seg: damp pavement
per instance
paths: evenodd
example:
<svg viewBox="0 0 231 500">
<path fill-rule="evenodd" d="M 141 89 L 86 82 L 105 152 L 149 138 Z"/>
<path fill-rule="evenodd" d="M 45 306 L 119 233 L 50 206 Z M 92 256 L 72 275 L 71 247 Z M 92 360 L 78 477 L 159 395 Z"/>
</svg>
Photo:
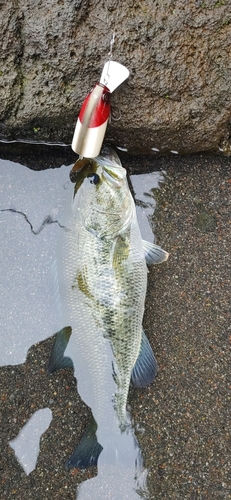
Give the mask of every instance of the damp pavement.
<svg viewBox="0 0 231 500">
<path fill-rule="evenodd" d="M 130 388 L 129 405 L 148 473 L 148 500 L 166 500 L 175 499 L 194 500 L 231 499 L 231 443 L 230 424 L 231 402 L 231 296 L 230 288 L 231 274 L 231 159 L 225 156 L 200 154 L 192 156 L 132 158 L 120 155 L 130 174 L 164 170 L 166 174 L 162 188 L 153 190 L 157 205 L 152 221 L 157 243 L 170 253 L 168 262 L 150 269 L 144 322 L 144 326 L 158 361 L 159 372 L 154 384 L 142 390 Z M 49 338 L 30 347 L 25 364 L 0 367 L 0 447 L 0 499 L 75 500 L 77 484 L 96 474 L 96 469 L 85 471 L 74 469 L 71 473 L 65 470 L 64 464 L 81 438 L 89 420 L 90 412 L 77 395 L 72 369 L 61 370 L 48 377 L 46 366 L 53 340 Z M 52 411 L 52 422 L 41 438 L 37 468 L 27 475 L 18 462 L 10 444 L 36 410 L 48 408 Z M 53 168 L 62 164 L 64 152 L 46 150 L 37 151 L 13 148 L 2 148 L 2 159 L 7 157 L 33 168 Z"/>
</svg>

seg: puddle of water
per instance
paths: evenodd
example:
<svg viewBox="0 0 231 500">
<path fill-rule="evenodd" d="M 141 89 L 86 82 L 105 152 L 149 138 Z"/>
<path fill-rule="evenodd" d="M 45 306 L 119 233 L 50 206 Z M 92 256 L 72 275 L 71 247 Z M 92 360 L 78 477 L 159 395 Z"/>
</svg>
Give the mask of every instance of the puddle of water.
<svg viewBox="0 0 231 500">
<path fill-rule="evenodd" d="M 0 259 L 1 273 L 0 291 L 1 297 L 0 314 L 2 347 L 0 353 L 0 366 L 21 364 L 25 361 L 29 348 L 36 343 L 52 335 L 66 325 L 58 315 L 51 283 L 51 269 L 55 256 L 56 240 L 64 230 L 60 225 L 66 224 L 65 205 L 72 196 L 73 186 L 69 181 L 69 167 L 36 172 L 16 163 L 0 160 L 0 209 L 1 247 Z M 82 484 L 77 492 L 77 499 L 83 500 L 94 492 L 94 498 L 139 499 L 138 489 L 145 491 L 146 475 L 147 471 L 143 469 L 139 449 L 132 430 L 117 436 L 117 446 L 121 454 L 123 465 L 115 470 L 110 464 L 115 458 L 108 452 L 99 456 L 99 468 L 97 477 Z M 39 448 L 39 441 L 42 434 L 49 426 L 52 417 L 49 408 L 35 413 L 14 440 L 10 441 L 10 445 L 15 451 L 16 456 L 27 475 L 35 469 Z M 159 186 L 164 179 L 160 172 L 130 176 L 137 204 L 137 214 L 142 236 L 145 240 L 154 241 L 150 220 L 156 207 L 152 189 Z M 96 393 L 82 387 L 79 394 L 90 407 Z M 85 359 L 81 356 L 73 360 L 79 374 L 84 369 Z M 101 432 L 98 436 L 100 442 L 105 445 L 108 433 Z M 112 423 L 110 415 L 105 415 L 105 429 L 108 425 L 110 433 Z M 68 349 L 70 355 L 72 347 L 71 341 Z M 128 470 L 126 475 L 123 469 L 124 464 Z"/>
<path fill-rule="evenodd" d="M 98 500 L 105 500 L 109 499 L 116 500 L 139 500 L 142 498 L 149 498 L 147 487 L 147 470 L 144 470 L 135 481 L 130 472 L 122 469 L 117 469 L 115 474 L 115 468 L 109 466 L 104 469 L 100 469 L 98 474 L 95 478 L 85 481 L 78 487 L 76 499 L 79 500 L 87 500 L 91 499 Z"/>
<path fill-rule="evenodd" d="M 155 209 L 156 203 L 154 198 L 153 189 L 155 188 L 159 188 L 161 183 L 164 182 L 164 173 L 158 171 L 147 174 L 142 174 L 129 176 L 133 187 L 136 206 L 137 216 L 142 238 L 148 241 L 153 242 L 155 239 L 151 222 L 152 217 Z"/>
<path fill-rule="evenodd" d="M 48 408 L 37 410 L 25 425 L 20 431 L 17 437 L 8 443 L 15 452 L 15 455 L 27 475 L 29 475 L 36 467 L 37 459 L 39 454 L 40 444 L 40 440 L 45 431 L 48 429 L 52 419 L 52 411 Z"/>
<path fill-rule="evenodd" d="M 51 291 L 51 265 L 55 258 L 55 250 L 57 235 L 62 230 L 57 223 L 46 225 L 42 231 L 36 235 L 32 233 L 31 228 L 22 214 L 15 213 L 11 211 L 0 212 L 0 237 L 1 241 L 0 264 L 1 271 L 0 292 L 1 299 L 0 308 L 0 317 L 2 344 L 0 352 L 0 366 L 20 364 L 25 361 L 28 349 L 34 344 L 54 334 L 60 327 L 58 321 L 56 309 Z M 56 220 L 61 217 L 68 189 L 72 188 L 69 182 L 69 169 L 63 166 L 59 169 L 34 172 L 23 166 L 9 161 L 0 160 L 0 210 L 13 209 L 25 214 L 36 232 L 47 217 L 51 216 L 52 220 Z"/>
</svg>

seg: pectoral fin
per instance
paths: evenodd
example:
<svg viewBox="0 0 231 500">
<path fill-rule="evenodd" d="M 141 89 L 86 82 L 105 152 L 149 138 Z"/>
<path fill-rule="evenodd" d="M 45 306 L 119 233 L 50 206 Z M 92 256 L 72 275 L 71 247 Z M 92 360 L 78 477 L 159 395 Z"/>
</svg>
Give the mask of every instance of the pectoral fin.
<svg viewBox="0 0 231 500">
<path fill-rule="evenodd" d="M 157 374 L 158 368 L 157 362 L 150 344 L 148 339 L 143 330 L 140 351 L 137 359 L 132 371 L 131 378 L 132 383 L 137 387 L 142 388 L 148 386 L 152 382 Z"/>
<path fill-rule="evenodd" d="M 64 356 L 64 353 L 71 335 L 72 331 L 71 327 L 65 327 L 56 334 L 55 342 L 54 343 L 49 360 L 47 368 L 48 373 L 50 374 L 57 370 L 62 368 L 73 367 L 73 364 L 71 358 Z"/>
<path fill-rule="evenodd" d="M 86 431 L 77 447 L 72 455 L 66 463 L 65 468 L 68 470 L 74 468 L 86 469 L 92 466 L 96 466 L 97 464 L 98 458 L 102 450 L 102 446 L 98 443 L 96 435 L 97 425 L 93 417 Z"/>
<path fill-rule="evenodd" d="M 151 243 L 145 240 L 143 240 L 143 246 L 146 262 L 149 265 L 161 263 L 167 260 L 169 255 L 168 253 L 159 246 L 153 243 Z"/>
</svg>

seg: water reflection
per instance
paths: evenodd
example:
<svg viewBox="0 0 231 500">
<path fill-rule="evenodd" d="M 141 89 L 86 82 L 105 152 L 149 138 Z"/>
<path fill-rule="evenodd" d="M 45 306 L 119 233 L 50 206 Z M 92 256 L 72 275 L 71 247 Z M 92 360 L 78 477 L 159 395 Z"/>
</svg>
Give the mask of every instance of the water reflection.
<svg viewBox="0 0 231 500">
<path fill-rule="evenodd" d="M 0 366 L 24 363 L 29 348 L 34 344 L 50 336 L 68 324 L 57 312 L 57 304 L 52 290 L 50 269 L 55 258 L 55 249 L 57 237 L 64 229 L 59 225 L 66 225 L 65 207 L 67 199 L 72 197 L 73 186 L 69 182 L 69 169 L 65 167 L 59 169 L 34 172 L 18 164 L 2 161 L 0 165 L 1 185 L 0 189 L 1 201 L 0 211 L 1 231 L 1 263 L 2 275 L 0 284 L 2 297 L 0 319 L 2 326 L 2 349 L 0 355 Z M 106 412 L 101 429 L 98 429 L 97 438 L 104 448 L 104 452 L 99 457 L 97 477 L 83 483 L 77 490 L 77 499 L 96 498 L 135 499 L 145 495 L 146 471 L 143 466 L 139 448 L 129 421 L 127 429 L 117 435 L 117 457 L 113 455 L 113 448 L 107 448 L 106 443 L 112 431 L 114 415 Z M 155 204 L 152 191 L 163 179 L 162 175 L 158 172 L 150 174 L 130 177 L 138 203 L 138 216 L 143 238 L 153 241 L 153 235 L 148 219 L 153 213 Z M 21 431 L 18 437 L 10 442 L 11 447 L 15 449 L 16 456 L 27 474 L 35 469 L 40 437 L 50 423 L 44 424 L 42 429 L 34 424 L 43 410 L 39 410 Z M 34 457 L 29 452 L 26 456 L 20 443 L 32 443 L 34 438 L 38 442 Z M 80 357 L 74 361 L 76 379 L 81 379 L 79 372 L 86 370 L 86 362 Z M 93 389 L 91 393 L 82 386 L 80 393 L 86 403 L 92 408 L 92 395 L 98 396 Z M 73 340 L 69 345 L 69 352 L 64 353 L 73 357 Z M 43 224 L 47 217 L 60 223 Z M 50 410 L 46 408 L 48 421 L 51 416 Z M 114 466 L 115 458 L 117 462 L 116 472 Z M 107 357 L 108 347 L 103 355 Z M 29 224 L 23 214 L 28 218 Z"/>
<path fill-rule="evenodd" d="M 36 467 L 37 460 L 39 453 L 41 435 L 48 429 L 52 419 L 52 411 L 48 408 L 37 410 L 25 425 L 20 431 L 17 437 L 8 443 L 15 452 L 15 455 L 27 475 L 29 475 Z"/>
</svg>

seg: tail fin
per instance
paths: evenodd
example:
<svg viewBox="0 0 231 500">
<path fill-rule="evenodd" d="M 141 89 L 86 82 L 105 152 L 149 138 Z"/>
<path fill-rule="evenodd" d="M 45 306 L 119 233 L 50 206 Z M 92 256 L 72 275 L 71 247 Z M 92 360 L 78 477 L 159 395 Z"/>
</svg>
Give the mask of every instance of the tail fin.
<svg viewBox="0 0 231 500">
<path fill-rule="evenodd" d="M 90 498 L 96 500 L 102 500 L 102 498 L 113 500 L 138 500 L 146 498 L 146 482 L 147 472 L 143 467 L 143 462 L 141 452 L 137 441 L 130 425 L 122 432 L 110 433 L 106 430 L 100 429 L 99 437 L 97 434 L 97 426 L 93 418 L 91 423 L 80 443 L 66 465 L 67 470 L 72 467 L 85 468 L 96 464 L 98 468 L 98 475 L 92 479 L 86 481 L 79 486 L 77 492 L 77 496 L 78 500 L 89 500 Z M 102 439 L 103 447 L 98 443 Z"/>
</svg>

